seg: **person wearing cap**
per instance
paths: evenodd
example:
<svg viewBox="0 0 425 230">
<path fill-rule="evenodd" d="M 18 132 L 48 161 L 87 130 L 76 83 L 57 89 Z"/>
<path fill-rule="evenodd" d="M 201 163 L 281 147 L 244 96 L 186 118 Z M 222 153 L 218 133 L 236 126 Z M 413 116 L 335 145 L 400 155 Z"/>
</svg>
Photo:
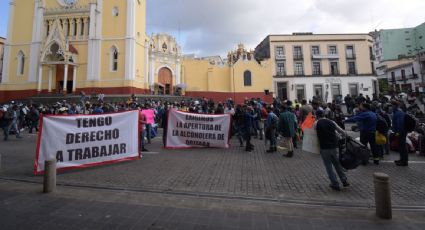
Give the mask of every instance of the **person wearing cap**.
<svg viewBox="0 0 425 230">
<path fill-rule="evenodd" d="M 316 113 L 316 117 L 318 120 L 314 126 L 317 132 L 318 140 L 319 140 L 320 152 L 326 171 L 331 182 L 330 186 L 333 190 L 337 191 L 341 190 L 339 183 L 333 169 L 335 169 L 340 179 L 343 186 L 347 187 L 350 185 L 344 172 L 340 164 L 337 156 L 338 150 L 338 139 L 337 132 L 346 137 L 345 131 L 341 128 L 333 121 L 326 118 L 323 110 L 317 110 Z"/>
<path fill-rule="evenodd" d="M 361 112 L 345 121 L 347 123 L 353 123 L 357 122 L 361 125 L 359 126 L 360 132 L 360 142 L 367 147 L 369 143 L 372 152 L 374 164 L 379 165 L 380 157 L 376 148 L 376 144 L 375 137 L 377 121 L 377 117 L 375 113 L 371 111 L 371 106 L 367 103 L 362 103 L 360 106 L 360 110 Z M 367 164 L 367 161 L 362 163 Z"/>
</svg>

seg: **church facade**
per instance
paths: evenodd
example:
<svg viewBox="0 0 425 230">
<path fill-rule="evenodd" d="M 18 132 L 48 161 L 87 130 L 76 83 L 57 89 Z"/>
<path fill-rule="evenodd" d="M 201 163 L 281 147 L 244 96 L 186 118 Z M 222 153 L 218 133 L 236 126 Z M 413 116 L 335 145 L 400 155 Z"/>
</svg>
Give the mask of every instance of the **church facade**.
<svg viewBox="0 0 425 230">
<path fill-rule="evenodd" d="M 98 91 L 109 94 L 147 93 L 149 86 L 147 67 L 148 63 L 149 39 L 146 35 L 146 0 L 122 0 L 118 1 L 92 0 L 11 0 L 7 40 L 4 52 L 4 65 L 0 90 L 0 96 L 3 100 L 24 98 L 41 93 L 53 93 L 74 94 L 83 90 L 87 92 Z"/>
</svg>

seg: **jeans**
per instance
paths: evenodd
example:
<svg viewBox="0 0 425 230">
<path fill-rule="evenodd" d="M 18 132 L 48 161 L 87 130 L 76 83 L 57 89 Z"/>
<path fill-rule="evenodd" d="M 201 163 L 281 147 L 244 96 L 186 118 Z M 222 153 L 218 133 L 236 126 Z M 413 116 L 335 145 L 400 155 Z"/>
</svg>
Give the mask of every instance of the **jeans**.
<svg viewBox="0 0 425 230">
<path fill-rule="evenodd" d="M 36 121 L 31 121 L 30 128 L 29 129 L 29 133 L 32 133 L 32 129 L 33 131 L 34 127 L 37 133 L 39 129 L 38 128 L 38 122 L 39 124 L 38 120 Z"/>
<path fill-rule="evenodd" d="M 379 160 L 379 156 L 376 150 L 375 133 L 361 132 L 360 135 L 360 141 L 363 145 L 368 146 L 369 143 L 371 150 L 374 160 Z"/>
<path fill-rule="evenodd" d="M 7 140 L 11 129 L 14 129 L 16 134 L 16 137 L 20 137 L 20 131 L 18 127 L 17 121 L 12 121 L 6 128 L 4 133 L 5 135 L 4 139 Z"/>
<path fill-rule="evenodd" d="M 398 148 L 400 156 L 400 161 L 406 163 L 408 162 L 408 154 L 407 149 L 406 138 L 407 134 L 404 132 L 402 133 L 400 133 L 398 137 Z"/>
<path fill-rule="evenodd" d="M 246 149 L 250 149 L 252 148 L 251 144 L 252 145 L 250 141 L 251 141 L 251 133 L 250 128 L 246 129 L 244 131 L 244 136 L 246 143 Z"/>
<path fill-rule="evenodd" d="M 145 134 L 147 138 L 148 144 L 151 144 L 151 134 L 152 124 L 146 124 L 146 132 Z"/>
<path fill-rule="evenodd" d="M 271 135 L 270 140 L 270 147 L 272 148 L 276 148 L 277 146 L 276 130 L 277 129 L 271 129 L 270 134 Z"/>
<path fill-rule="evenodd" d="M 141 150 L 144 150 L 145 148 L 145 134 L 146 130 L 142 130 L 141 133 Z"/>
<path fill-rule="evenodd" d="M 340 179 L 343 183 L 347 181 L 347 178 L 340 164 L 338 159 L 337 154 L 338 149 L 321 149 L 320 152 L 324 164 L 329 178 L 331 182 L 332 186 L 339 186 L 339 183 L 333 169 L 334 167 Z"/>
<path fill-rule="evenodd" d="M 391 154 L 390 153 L 390 132 L 388 132 L 386 136 L 387 140 L 386 144 L 383 146 L 384 150 L 384 153 L 387 155 Z"/>
<path fill-rule="evenodd" d="M 241 147 L 242 145 L 243 147 L 243 138 L 244 134 L 241 126 L 239 125 L 237 125 L 236 128 L 236 135 L 239 141 Z"/>
</svg>

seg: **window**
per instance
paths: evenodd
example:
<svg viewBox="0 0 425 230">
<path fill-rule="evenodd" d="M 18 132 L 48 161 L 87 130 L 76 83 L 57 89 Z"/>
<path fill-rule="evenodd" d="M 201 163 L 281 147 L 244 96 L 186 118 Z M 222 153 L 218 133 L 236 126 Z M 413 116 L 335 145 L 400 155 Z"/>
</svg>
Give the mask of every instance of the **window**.
<svg viewBox="0 0 425 230">
<path fill-rule="evenodd" d="M 333 55 L 338 54 L 337 51 L 337 47 L 335 46 L 329 46 L 329 54 L 335 54 Z"/>
<path fill-rule="evenodd" d="M 17 62 L 17 75 L 24 75 L 25 65 L 25 56 L 23 52 L 21 51 L 18 52 L 17 60 L 18 64 Z"/>
<path fill-rule="evenodd" d="M 276 71 L 278 76 L 284 76 L 285 74 L 285 63 L 281 61 L 279 62 L 277 62 Z"/>
<path fill-rule="evenodd" d="M 80 36 L 83 36 L 84 34 L 84 28 L 85 24 L 83 19 L 81 19 L 81 25 L 80 23 L 81 27 L 80 32 Z"/>
<path fill-rule="evenodd" d="M 305 98 L 305 86 L 303 85 L 296 85 L 296 90 L 297 100 L 300 101 L 304 100 Z"/>
<path fill-rule="evenodd" d="M 315 99 L 316 99 L 320 101 L 324 100 L 323 99 L 323 85 L 315 85 L 313 86 L 314 88 L 314 93 Z"/>
<path fill-rule="evenodd" d="M 391 72 L 391 80 L 392 82 L 396 82 L 395 72 Z"/>
<path fill-rule="evenodd" d="M 284 55 L 284 47 L 282 46 L 277 46 L 276 49 L 276 55 Z"/>
<path fill-rule="evenodd" d="M 319 62 L 313 62 L 313 75 L 321 75 L 321 63 Z"/>
<path fill-rule="evenodd" d="M 349 92 L 350 96 L 358 96 L 358 84 L 352 83 L 354 84 L 349 84 Z"/>
<path fill-rule="evenodd" d="M 113 7 L 112 14 L 115 18 L 116 17 L 119 15 L 119 11 L 118 7 Z"/>
<path fill-rule="evenodd" d="M 294 59 L 300 60 L 298 59 L 303 59 L 302 47 L 300 46 L 294 46 Z"/>
<path fill-rule="evenodd" d="M 352 61 L 348 62 L 348 74 L 351 75 L 355 75 L 356 73 L 356 66 L 355 62 L 350 62 Z"/>
<path fill-rule="evenodd" d="M 331 89 L 332 94 L 333 98 L 333 100 L 337 100 L 340 96 L 341 98 L 341 88 L 339 84 L 332 84 Z"/>
<path fill-rule="evenodd" d="M 406 77 L 405 71 L 403 68 L 401 71 L 401 75 L 403 79 Z"/>
<path fill-rule="evenodd" d="M 320 55 L 320 50 L 319 46 L 312 46 L 312 54 L 315 55 Z"/>
<path fill-rule="evenodd" d="M 73 19 L 74 24 L 73 23 L 74 27 L 73 32 L 73 36 L 77 36 L 77 31 L 78 27 L 77 29 L 77 23 L 78 19 L 74 19 L 76 20 Z"/>
<path fill-rule="evenodd" d="M 333 75 L 339 75 L 339 73 L 338 62 L 330 62 L 330 74 Z"/>
<path fill-rule="evenodd" d="M 113 46 L 110 51 L 111 61 L 111 71 L 115 72 L 116 71 L 118 70 L 118 55 L 119 57 L 118 49 L 114 46 Z"/>
<path fill-rule="evenodd" d="M 298 76 L 302 75 L 304 74 L 303 67 L 303 63 L 301 62 L 296 62 L 295 65 L 294 74 Z"/>
<path fill-rule="evenodd" d="M 346 56 L 348 59 L 352 59 L 355 58 L 354 47 L 355 46 L 350 45 L 348 46 L 346 46 Z"/>
<path fill-rule="evenodd" d="M 251 86 L 252 84 L 252 78 L 251 80 L 252 75 L 250 71 L 249 72 L 248 70 L 244 72 L 244 86 Z"/>
</svg>

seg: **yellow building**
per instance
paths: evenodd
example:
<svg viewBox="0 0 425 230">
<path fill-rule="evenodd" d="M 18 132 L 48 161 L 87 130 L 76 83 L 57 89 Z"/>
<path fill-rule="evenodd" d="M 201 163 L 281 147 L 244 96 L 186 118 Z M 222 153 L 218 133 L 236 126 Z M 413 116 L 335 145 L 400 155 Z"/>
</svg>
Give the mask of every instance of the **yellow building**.
<svg viewBox="0 0 425 230">
<path fill-rule="evenodd" d="M 2 76 L 3 62 L 4 46 L 5 42 L 5 38 L 1 37 L 0 38 L 0 83 L 2 80 Z"/>
<path fill-rule="evenodd" d="M 182 71 L 183 81 L 186 85 L 185 96 L 213 98 L 217 101 L 224 101 L 231 98 L 238 103 L 242 102 L 247 98 L 260 98 L 264 101 L 268 102 L 272 102 L 273 96 L 272 83 L 274 79 L 269 76 L 272 70 L 270 61 L 266 60 L 259 62 L 255 60 L 253 51 L 247 51 L 241 43 L 236 50 L 229 53 L 227 61 L 222 61 L 219 57 L 199 58 L 184 58 L 182 64 Z"/>
<path fill-rule="evenodd" d="M 0 101 L 29 97 L 39 93 L 71 93 L 99 91 L 108 94 L 118 94 L 145 93 L 149 87 L 147 81 L 147 62 L 149 46 L 149 40 L 145 34 L 146 6 L 146 0 L 11 0 L 7 42 L 5 46 L 3 77 L 0 87 Z"/>
</svg>

